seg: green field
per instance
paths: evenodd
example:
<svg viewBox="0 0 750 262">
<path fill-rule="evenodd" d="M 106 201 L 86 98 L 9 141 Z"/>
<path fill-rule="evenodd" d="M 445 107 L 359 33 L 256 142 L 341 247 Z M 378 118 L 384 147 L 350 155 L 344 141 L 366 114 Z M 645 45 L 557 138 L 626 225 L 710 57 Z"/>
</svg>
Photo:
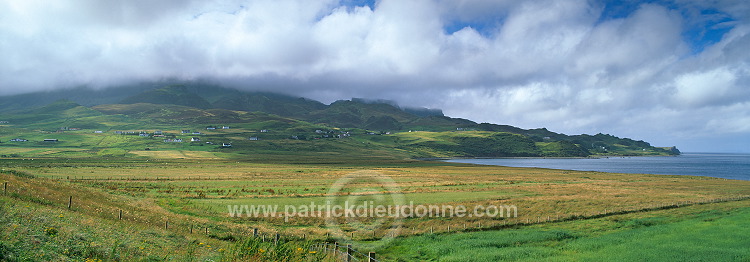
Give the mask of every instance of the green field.
<svg viewBox="0 0 750 262">
<path fill-rule="evenodd" d="M 750 206 L 744 201 L 690 207 L 674 210 L 667 210 L 638 214 L 620 215 L 603 218 L 545 224 L 491 231 L 445 234 L 433 234 L 399 239 L 383 252 L 383 257 L 397 261 L 435 260 L 440 261 L 642 261 L 745 261 L 750 259 L 750 241 L 747 237 L 750 232 Z"/>
<path fill-rule="evenodd" d="M 8 261 L 98 259 L 114 261 L 146 260 L 150 261 L 195 259 L 192 261 L 223 260 L 228 261 L 273 259 L 268 252 L 277 246 L 248 236 L 255 227 L 270 238 L 277 233 L 288 239 L 285 249 L 272 256 L 290 256 L 279 260 L 325 260 L 334 258 L 316 253 L 309 245 L 323 242 L 332 231 L 320 217 L 230 217 L 227 205 L 302 205 L 325 202 L 332 184 L 350 174 L 364 171 L 378 173 L 393 179 L 406 200 L 418 204 L 461 205 L 469 207 L 480 205 L 516 205 L 519 217 L 410 217 L 403 220 L 396 239 L 384 246 L 373 246 L 371 242 L 388 234 L 388 226 L 368 226 L 372 219 L 340 224 L 346 238 L 328 240 L 352 243 L 361 252 L 375 251 L 386 261 L 438 260 L 443 261 L 461 261 L 469 258 L 487 261 L 506 260 L 540 260 L 567 261 L 590 260 L 684 260 L 694 255 L 699 260 L 740 260 L 748 258 L 742 246 L 747 244 L 742 236 L 750 214 L 746 200 L 724 202 L 729 199 L 750 196 L 750 182 L 703 177 L 646 175 L 485 166 L 411 160 L 346 158 L 322 157 L 293 160 L 264 157 L 263 161 L 198 158 L 186 159 L 116 159 L 100 158 L 66 159 L 48 158 L 0 160 L 2 170 L 0 182 L 9 182 L 9 193 L 2 198 L 3 224 L 11 230 L 0 233 L 0 252 Z M 378 199 L 393 193 L 378 185 L 376 181 L 361 181 L 337 191 L 335 196 L 346 199 Z M 253 246 L 252 254 L 235 251 L 240 242 Z M 74 197 L 73 209 L 66 208 L 69 195 Z M 124 220 L 118 220 L 118 210 L 124 210 Z"/>
</svg>

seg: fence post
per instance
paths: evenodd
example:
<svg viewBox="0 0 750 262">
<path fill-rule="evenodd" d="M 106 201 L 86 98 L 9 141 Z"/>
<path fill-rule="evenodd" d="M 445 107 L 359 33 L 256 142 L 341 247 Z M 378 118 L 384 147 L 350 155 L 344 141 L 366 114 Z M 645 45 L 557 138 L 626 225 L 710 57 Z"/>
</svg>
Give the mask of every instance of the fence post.
<svg viewBox="0 0 750 262">
<path fill-rule="evenodd" d="M 72 205 L 72 196 L 69 196 L 68 207 L 68 209 L 71 209 Z"/>
<path fill-rule="evenodd" d="M 253 237 L 257 237 L 258 235 L 258 228 L 254 228 L 253 231 Z"/>
<path fill-rule="evenodd" d="M 276 232 L 275 237 L 274 244 L 278 244 L 280 237 L 281 236 L 277 233 Z"/>
<path fill-rule="evenodd" d="M 4 190 L 4 195 L 7 195 L 7 188 L 8 182 L 4 182 L 4 188 L 3 186 Z"/>
<path fill-rule="evenodd" d="M 169 224 L 168 220 L 166 221 L 165 222 L 165 230 L 168 230 L 169 226 Z"/>
<path fill-rule="evenodd" d="M 346 249 L 347 247 L 346 254 L 346 262 L 351 262 L 352 260 L 352 246 L 351 244 L 347 244 Z"/>
<path fill-rule="evenodd" d="M 122 220 L 122 209 L 120 209 L 119 212 L 118 216 L 118 220 Z"/>
<path fill-rule="evenodd" d="M 323 248 L 323 252 L 324 254 L 326 253 L 328 248 L 327 249 L 328 243 L 329 242 L 324 242 Z"/>
<path fill-rule="evenodd" d="M 205 233 L 208 234 L 209 234 L 209 229 L 207 226 L 205 229 Z"/>
<path fill-rule="evenodd" d="M 189 228 L 190 235 L 191 234 L 193 233 L 193 225 L 190 225 Z"/>
<path fill-rule="evenodd" d="M 369 252 L 368 255 L 368 261 L 370 262 L 374 262 L 376 261 L 376 257 L 375 252 Z"/>
</svg>

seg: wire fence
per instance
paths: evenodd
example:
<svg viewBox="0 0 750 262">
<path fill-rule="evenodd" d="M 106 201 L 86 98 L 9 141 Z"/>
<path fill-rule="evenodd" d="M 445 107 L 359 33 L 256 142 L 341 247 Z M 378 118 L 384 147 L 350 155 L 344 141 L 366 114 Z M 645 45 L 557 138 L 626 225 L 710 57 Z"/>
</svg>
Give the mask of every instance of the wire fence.
<svg viewBox="0 0 750 262">
<path fill-rule="evenodd" d="M 511 220 L 496 221 L 492 224 L 480 224 L 468 228 L 465 223 L 462 228 L 446 226 L 448 230 L 429 227 L 429 231 L 423 230 L 419 233 L 412 227 L 413 235 L 440 233 L 448 233 L 460 231 L 475 231 L 490 230 L 535 224 L 597 218 L 608 216 L 639 212 L 643 212 L 714 203 L 746 200 L 750 199 L 750 195 L 739 196 L 676 202 L 656 203 L 638 207 L 632 207 L 628 209 L 605 209 L 599 212 L 577 213 L 560 215 L 519 218 Z M 179 228 L 188 229 L 190 234 L 197 233 L 204 233 L 219 238 L 234 238 L 234 234 L 250 235 L 263 242 L 272 242 L 277 245 L 280 241 L 295 240 L 306 240 L 307 236 L 288 236 L 275 232 L 260 232 L 258 228 L 253 228 L 251 232 L 242 233 L 213 225 L 209 231 L 209 225 L 201 226 L 191 222 L 181 221 L 172 221 L 173 224 L 156 214 L 147 214 L 146 210 L 122 210 L 128 206 L 122 206 L 118 209 L 113 210 L 111 217 L 120 220 L 131 220 L 135 222 L 150 224 L 162 224 L 165 230 L 174 230 Z M 78 206 L 74 195 L 62 195 L 59 191 L 51 195 L 42 196 L 21 185 L 15 185 L 9 181 L 3 181 L 2 186 L 2 194 L 6 196 L 34 201 L 45 204 L 63 207 L 74 211 L 93 210 L 101 206 Z M 374 252 L 363 253 L 353 248 L 351 244 L 344 244 L 333 242 L 327 236 L 327 240 L 310 245 L 309 250 L 330 254 L 338 260 L 343 261 L 379 261 Z M 38 177 L 21 172 L 1 170 L 3 173 L 24 179 L 34 179 Z M 220 236 L 214 230 L 225 231 L 226 236 Z M 74 181 L 79 179 L 69 179 Z M 26 184 L 21 181 L 16 182 Z"/>
<path fill-rule="evenodd" d="M 311 245 L 309 249 L 315 251 L 330 254 L 338 260 L 349 262 L 354 261 L 380 262 L 380 260 L 376 259 L 376 256 L 374 252 L 368 252 L 368 254 L 365 254 L 353 248 L 351 244 L 344 245 L 334 242 L 324 242 Z"/>
</svg>

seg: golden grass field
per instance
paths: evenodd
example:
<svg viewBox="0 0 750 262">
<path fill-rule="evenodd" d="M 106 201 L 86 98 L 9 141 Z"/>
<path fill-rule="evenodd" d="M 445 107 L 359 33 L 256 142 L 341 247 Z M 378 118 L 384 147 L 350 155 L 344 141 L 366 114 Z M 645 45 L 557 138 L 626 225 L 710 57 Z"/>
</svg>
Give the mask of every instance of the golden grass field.
<svg viewBox="0 0 750 262">
<path fill-rule="evenodd" d="M 212 160 L 203 153 L 199 154 L 169 156 L 175 158 L 188 157 L 192 160 L 147 160 L 101 163 L 51 163 L 37 164 L 28 160 L 5 164 L 15 170 L 54 179 L 55 183 L 68 184 L 89 188 L 104 196 L 127 196 L 155 204 L 152 208 L 185 215 L 190 218 L 229 222 L 234 226 L 248 229 L 256 227 L 283 232 L 287 234 L 323 237 L 327 231 L 323 218 L 303 217 L 285 218 L 229 218 L 227 205 L 301 205 L 324 202 L 332 184 L 348 174 L 363 170 L 379 173 L 394 180 L 398 186 L 398 192 L 384 189 L 377 181 L 362 181 L 337 193 L 341 197 L 358 196 L 360 201 L 394 193 L 402 193 L 407 203 L 412 201 L 416 204 L 461 205 L 471 208 L 480 205 L 515 205 L 518 209 L 518 217 L 498 217 L 406 218 L 399 231 L 403 235 L 419 234 L 431 231 L 457 230 L 498 227 L 509 224 L 530 223 L 631 212 L 719 199 L 750 196 L 750 181 L 738 181 L 707 177 L 604 173 L 528 168 L 516 168 L 408 160 L 372 163 L 368 162 L 336 165 L 324 164 L 297 164 L 283 163 L 265 164 L 242 161 Z M 347 233 L 354 233 L 354 239 L 368 239 L 374 232 L 379 235 L 385 229 L 346 227 Z M 58 195 L 54 201 L 62 201 Z"/>
</svg>

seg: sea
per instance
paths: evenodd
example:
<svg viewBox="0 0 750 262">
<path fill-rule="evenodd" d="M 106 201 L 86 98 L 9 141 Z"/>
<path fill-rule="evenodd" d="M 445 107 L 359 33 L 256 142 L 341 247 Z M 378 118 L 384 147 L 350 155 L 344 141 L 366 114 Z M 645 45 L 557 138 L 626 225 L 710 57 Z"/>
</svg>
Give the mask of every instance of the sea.
<svg viewBox="0 0 750 262">
<path fill-rule="evenodd" d="M 740 180 L 750 180 L 750 154 L 720 153 L 684 153 L 678 156 L 619 157 L 583 158 L 496 158 L 456 159 L 444 160 L 450 162 L 517 167 L 530 167 L 586 171 L 593 171 L 622 173 L 704 176 Z"/>
</svg>

